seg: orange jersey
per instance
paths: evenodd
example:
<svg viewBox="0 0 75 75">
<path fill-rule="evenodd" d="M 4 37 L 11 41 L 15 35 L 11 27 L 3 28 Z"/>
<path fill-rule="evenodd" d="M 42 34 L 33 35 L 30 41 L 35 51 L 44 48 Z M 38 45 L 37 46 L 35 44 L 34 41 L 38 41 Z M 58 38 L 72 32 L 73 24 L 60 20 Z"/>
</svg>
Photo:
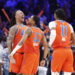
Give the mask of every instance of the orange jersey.
<svg viewBox="0 0 75 75">
<path fill-rule="evenodd" d="M 21 39 L 23 35 L 24 29 L 25 31 L 26 26 L 22 27 L 18 25 L 17 24 L 18 30 L 14 39 L 13 44 L 13 49 L 14 49 Z M 18 53 L 23 52 L 24 48 L 24 46 L 23 46 L 16 52 L 20 52 Z"/>
<path fill-rule="evenodd" d="M 60 48 L 58 47 L 62 48 L 65 48 L 66 47 L 70 48 L 71 36 L 71 32 L 70 28 L 69 23 L 68 23 L 64 21 L 63 23 L 57 20 L 55 21 L 56 23 L 56 36 L 55 40 L 53 44 L 53 48 L 55 49 L 56 48 Z"/>
<path fill-rule="evenodd" d="M 34 53 L 39 54 L 39 47 L 42 37 L 42 30 L 41 32 L 40 28 L 34 27 L 30 27 L 32 31 L 32 35 L 28 38 L 27 39 L 24 45 L 25 45 L 24 50 L 25 53 Z"/>
</svg>

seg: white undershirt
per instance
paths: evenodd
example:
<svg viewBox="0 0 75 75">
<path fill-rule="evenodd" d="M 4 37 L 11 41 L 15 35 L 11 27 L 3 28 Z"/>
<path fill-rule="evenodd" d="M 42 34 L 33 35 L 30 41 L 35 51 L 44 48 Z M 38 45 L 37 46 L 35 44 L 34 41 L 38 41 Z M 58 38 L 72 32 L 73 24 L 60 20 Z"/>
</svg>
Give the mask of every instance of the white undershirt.
<svg viewBox="0 0 75 75">
<path fill-rule="evenodd" d="M 55 27 L 56 29 L 56 25 L 57 25 L 55 21 L 51 21 L 53 22 L 49 22 L 49 29 L 51 29 Z M 71 24 L 69 24 L 71 31 L 71 33 L 75 33 L 74 32 L 73 28 Z M 60 20 L 58 21 L 64 22 L 66 21 Z"/>
<path fill-rule="evenodd" d="M 51 30 L 52 28 L 56 28 L 56 24 L 57 25 L 55 21 L 51 21 L 53 22 L 49 22 L 49 28 L 51 31 L 50 35 L 50 39 L 49 43 L 51 47 L 56 37 L 56 30 L 55 29 Z M 74 32 L 73 28 L 71 24 L 69 24 L 71 32 L 71 33 L 75 33 Z M 63 22 L 64 22 L 66 21 L 60 20 L 58 21 Z"/>
</svg>

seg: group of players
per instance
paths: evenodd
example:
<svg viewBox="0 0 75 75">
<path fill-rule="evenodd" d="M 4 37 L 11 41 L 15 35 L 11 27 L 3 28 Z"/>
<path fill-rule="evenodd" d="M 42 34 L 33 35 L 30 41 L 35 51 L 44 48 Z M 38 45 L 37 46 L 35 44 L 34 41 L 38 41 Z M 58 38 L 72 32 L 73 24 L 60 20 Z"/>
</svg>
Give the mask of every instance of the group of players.
<svg viewBox="0 0 75 75">
<path fill-rule="evenodd" d="M 43 45 L 44 49 L 43 57 L 41 63 L 40 61 L 40 66 L 44 66 L 45 65 L 45 61 L 48 51 L 48 46 L 53 48 L 54 50 L 52 57 L 51 66 L 52 75 L 59 75 L 61 70 L 64 72 L 64 75 L 71 75 L 71 74 L 73 71 L 73 54 L 71 48 L 71 44 L 75 44 L 75 37 L 74 32 L 72 27 L 69 23 L 65 21 L 65 16 L 66 16 L 64 11 L 61 9 L 57 9 L 54 13 L 54 15 L 55 21 L 50 22 L 49 24 L 50 34 L 49 42 L 48 45 L 45 37 L 43 31 L 39 28 L 37 26 L 39 23 L 40 19 L 39 17 L 34 15 L 29 18 L 28 21 L 28 22 L 30 26 L 27 26 L 23 24 L 24 20 L 24 13 L 20 10 L 15 11 L 11 20 L 11 25 L 14 25 L 10 28 L 9 32 L 8 41 L 8 47 L 10 55 L 9 56 L 10 62 L 9 71 L 9 75 L 15 75 L 19 74 L 26 75 L 36 75 L 37 69 L 39 64 L 40 52 L 40 48 L 39 50 L 40 43 Z"/>
</svg>

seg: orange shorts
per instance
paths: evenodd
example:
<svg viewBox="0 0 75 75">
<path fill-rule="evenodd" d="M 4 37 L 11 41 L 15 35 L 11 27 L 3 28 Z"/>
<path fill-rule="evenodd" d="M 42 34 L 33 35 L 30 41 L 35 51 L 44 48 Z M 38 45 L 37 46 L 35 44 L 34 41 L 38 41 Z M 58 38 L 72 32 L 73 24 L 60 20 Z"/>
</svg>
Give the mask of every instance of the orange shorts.
<svg viewBox="0 0 75 75">
<path fill-rule="evenodd" d="M 17 63 L 13 64 L 10 62 L 9 68 L 9 72 L 19 73 L 21 68 L 23 58 L 23 54 L 19 53 L 16 53 L 14 56 L 14 58 L 16 62 Z"/>
<path fill-rule="evenodd" d="M 36 74 L 39 63 L 39 54 L 30 53 L 28 54 L 24 54 L 22 66 L 20 73 L 23 74 L 31 75 L 32 74 Z"/>
<path fill-rule="evenodd" d="M 53 54 L 52 57 L 51 66 L 52 72 L 60 72 L 62 70 L 64 72 L 73 72 L 73 54 L 71 49 L 67 48 L 58 48 L 60 49 L 55 49 Z"/>
</svg>

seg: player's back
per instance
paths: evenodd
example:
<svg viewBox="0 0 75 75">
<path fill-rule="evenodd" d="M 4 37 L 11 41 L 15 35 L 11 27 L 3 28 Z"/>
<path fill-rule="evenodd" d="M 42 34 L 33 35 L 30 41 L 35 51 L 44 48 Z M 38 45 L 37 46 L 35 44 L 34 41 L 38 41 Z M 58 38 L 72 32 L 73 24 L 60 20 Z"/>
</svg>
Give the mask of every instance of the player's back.
<svg viewBox="0 0 75 75">
<path fill-rule="evenodd" d="M 41 32 L 40 28 L 36 27 L 30 27 L 30 28 L 32 31 L 32 35 L 28 38 L 27 39 L 24 45 L 25 45 L 24 50 L 25 53 L 34 53 L 39 54 L 39 46 L 42 39 L 42 30 Z"/>
<path fill-rule="evenodd" d="M 69 23 L 65 22 L 67 21 L 61 21 L 57 20 L 55 21 L 56 23 L 56 38 L 53 44 L 53 48 L 70 48 L 71 36 L 71 31 Z"/>
<path fill-rule="evenodd" d="M 18 44 L 22 37 L 25 29 L 26 29 L 27 26 L 21 25 L 23 26 L 16 25 L 17 29 L 17 30 L 13 43 L 13 50 L 17 44 Z M 24 46 L 23 46 L 16 52 L 23 52 Z"/>
</svg>

